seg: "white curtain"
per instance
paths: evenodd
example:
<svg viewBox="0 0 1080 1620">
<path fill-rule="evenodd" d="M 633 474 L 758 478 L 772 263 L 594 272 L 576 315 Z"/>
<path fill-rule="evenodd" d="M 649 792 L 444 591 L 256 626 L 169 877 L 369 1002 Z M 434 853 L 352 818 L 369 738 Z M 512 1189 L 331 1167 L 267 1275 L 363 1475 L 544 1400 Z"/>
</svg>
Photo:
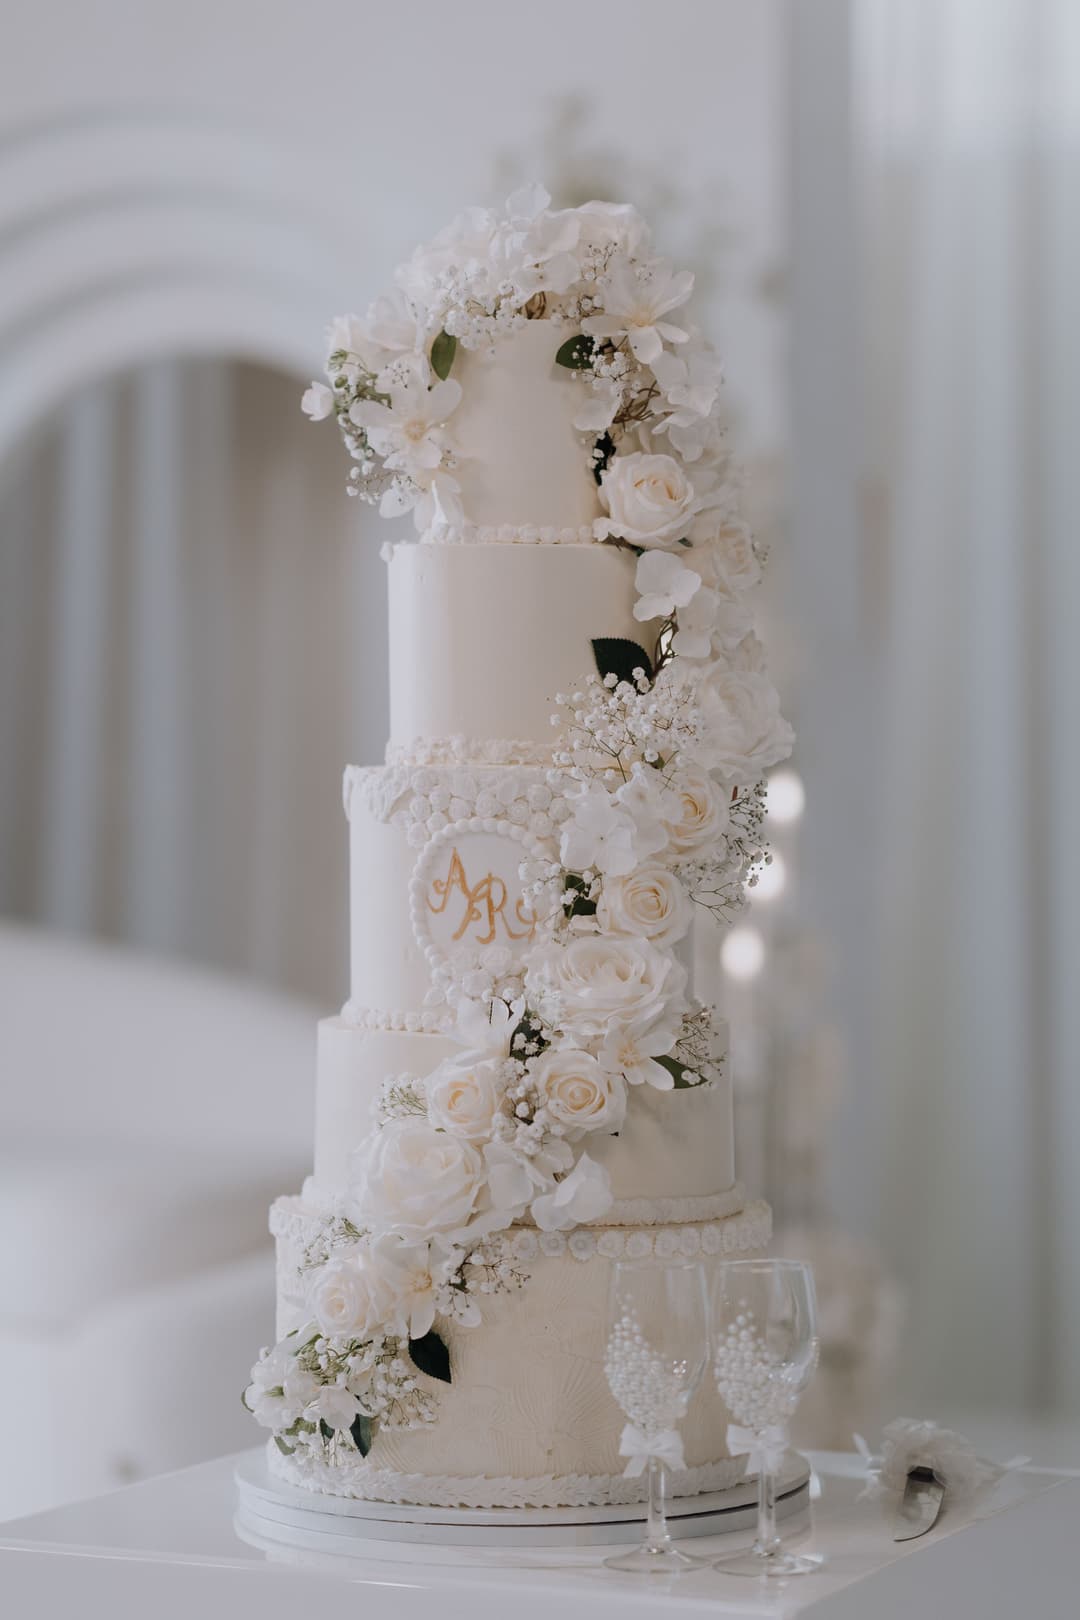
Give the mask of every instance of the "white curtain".
<svg viewBox="0 0 1080 1620">
<path fill-rule="evenodd" d="M 1080 10 L 1074 0 L 856 0 L 854 56 L 865 313 L 869 560 L 884 618 L 876 775 L 882 787 L 876 869 L 868 875 L 881 919 L 871 1074 L 885 1103 L 868 1154 L 881 1169 L 881 1236 L 909 1287 L 908 1356 L 912 1391 L 965 1404 L 1080 1408 L 1080 844 L 1074 816 L 1080 797 L 1077 707 L 1080 694 Z"/>
<path fill-rule="evenodd" d="M 341 446 L 301 417 L 298 382 L 250 365 L 208 359 L 162 361 L 87 388 L 0 470 L 0 911 L 66 931 L 105 935 L 265 979 L 334 1004 L 344 998 L 347 969 L 347 855 L 339 783 L 345 762 L 377 760 L 385 737 L 385 585 L 374 524 L 360 503 L 346 500 Z"/>
</svg>

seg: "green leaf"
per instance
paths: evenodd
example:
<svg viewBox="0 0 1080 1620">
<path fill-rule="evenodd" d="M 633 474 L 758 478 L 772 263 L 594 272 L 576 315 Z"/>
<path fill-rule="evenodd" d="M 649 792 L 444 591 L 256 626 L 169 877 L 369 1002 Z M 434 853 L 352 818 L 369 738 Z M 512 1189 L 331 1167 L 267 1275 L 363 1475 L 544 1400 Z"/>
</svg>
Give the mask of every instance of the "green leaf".
<svg viewBox="0 0 1080 1620">
<path fill-rule="evenodd" d="M 603 474 L 615 452 L 615 443 L 609 432 L 605 432 L 595 443 L 593 455 L 593 466 L 594 478 L 597 484 L 601 482 Z"/>
<path fill-rule="evenodd" d="M 281 1435 L 276 1434 L 273 1436 L 275 1444 L 281 1453 L 286 1456 L 293 1455 L 296 1448 L 287 1444 Z"/>
<path fill-rule="evenodd" d="M 415 1365 L 420 1371 L 437 1380 L 447 1383 L 451 1382 L 450 1362 L 448 1349 L 439 1335 L 433 1329 L 421 1338 L 409 1341 L 409 1354 Z"/>
<path fill-rule="evenodd" d="M 511 1034 L 509 1051 L 512 1056 L 521 1056 L 516 1044 L 519 1037 L 523 1037 L 524 1041 L 535 1043 L 538 1049 L 537 1055 L 545 1049 L 549 1043 L 543 1037 L 543 1026 L 537 1018 L 526 1010 Z"/>
<path fill-rule="evenodd" d="M 634 684 L 633 670 L 638 668 L 643 669 L 646 677 L 651 683 L 653 678 L 653 665 L 645 649 L 631 639 L 615 638 L 592 639 L 592 646 L 597 667 L 602 679 L 613 673 L 618 680 Z"/>
<path fill-rule="evenodd" d="M 588 897 L 588 887 L 580 873 L 568 872 L 565 877 L 566 889 L 572 892 L 572 900 L 563 899 L 563 906 L 567 916 L 591 916 L 596 914 L 597 907 L 596 902 Z"/>
<path fill-rule="evenodd" d="M 431 352 L 431 365 L 440 380 L 444 380 L 449 376 L 456 353 L 457 338 L 442 330 L 434 340 Z"/>
<path fill-rule="evenodd" d="M 555 358 L 556 363 L 568 369 L 577 370 L 587 369 L 591 364 L 595 346 L 592 338 L 585 334 L 579 333 L 565 341 L 558 349 Z"/>
<path fill-rule="evenodd" d="M 324 1420 L 320 1418 L 319 1423 L 319 1432 L 322 1438 L 327 1441 L 332 1440 L 334 1436 L 334 1431 Z"/>
<path fill-rule="evenodd" d="M 351 1425 L 349 1432 L 356 1447 L 361 1456 L 366 1457 L 370 1451 L 373 1439 L 373 1420 L 364 1414 L 358 1414 Z"/>
<path fill-rule="evenodd" d="M 661 1056 L 653 1059 L 661 1066 L 671 1074 L 674 1082 L 674 1089 L 693 1089 L 700 1084 L 700 1077 L 688 1069 L 687 1065 L 672 1056 Z M 694 1075 L 691 1079 L 684 1078 L 688 1074 Z"/>
</svg>

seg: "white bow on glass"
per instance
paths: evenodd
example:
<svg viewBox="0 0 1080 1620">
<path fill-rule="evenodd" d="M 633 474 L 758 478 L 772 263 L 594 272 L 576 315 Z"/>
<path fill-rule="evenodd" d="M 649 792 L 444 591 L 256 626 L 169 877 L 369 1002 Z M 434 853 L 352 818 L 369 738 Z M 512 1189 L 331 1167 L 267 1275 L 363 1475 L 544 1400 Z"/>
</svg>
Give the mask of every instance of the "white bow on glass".
<svg viewBox="0 0 1080 1620">
<path fill-rule="evenodd" d="M 642 1475 L 649 1460 L 654 1458 L 672 1470 L 684 1470 L 686 1465 L 682 1438 L 676 1429 L 669 1429 L 649 1435 L 633 1424 L 627 1424 L 623 1429 L 620 1440 L 620 1455 L 629 1458 L 624 1473 L 624 1477 L 633 1478 Z"/>
<path fill-rule="evenodd" d="M 785 1425 L 770 1425 L 759 1434 L 750 1429 L 734 1424 L 729 1424 L 726 1437 L 728 1451 L 732 1456 L 747 1455 L 746 1474 L 759 1476 L 763 1468 L 775 1474 L 780 1470 L 788 1447 L 788 1433 Z"/>
</svg>

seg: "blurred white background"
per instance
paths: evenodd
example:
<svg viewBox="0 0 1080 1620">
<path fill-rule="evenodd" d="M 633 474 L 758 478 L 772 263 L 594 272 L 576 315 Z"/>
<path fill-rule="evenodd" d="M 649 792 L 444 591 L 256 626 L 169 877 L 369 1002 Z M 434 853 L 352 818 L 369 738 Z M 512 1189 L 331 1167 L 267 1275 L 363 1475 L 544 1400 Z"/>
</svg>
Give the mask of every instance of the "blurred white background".
<svg viewBox="0 0 1080 1620">
<path fill-rule="evenodd" d="M 806 814 L 775 829 L 790 879 L 755 923 L 767 954 L 753 995 L 737 972 L 726 989 L 750 1025 L 740 1144 L 795 1242 L 821 1243 L 835 1301 L 854 1307 L 837 1332 L 832 1423 L 895 1415 L 900 1394 L 918 1415 L 991 1414 L 1080 1419 L 1080 1100 L 1076 1088 L 1080 890 L 1072 716 L 1076 670 L 1080 239 L 1080 9 L 1065 0 L 627 0 L 613 13 L 550 0 L 539 15 L 479 0 L 411 5 L 43 0 L 9 20 L 0 65 L 0 907 L 1 1363 L 29 1394 L 24 1425 L 0 1466 L 0 1516 L 252 1441 L 234 1393 L 268 1328 L 272 1286 L 261 1222 L 267 1191 L 305 1173 L 315 1016 L 345 995 L 347 866 L 339 787 L 344 761 L 377 761 L 386 735 L 384 584 L 378 519 L 346 500 L 339 446 L 299 415 L 299 383 L 318 370 L 327 317 L 369 299 L 409 249 L 469 201 L 493 202 L 521 178 L 542 177 L 561 203 L 618 194 L 653 216 L 661 247 L 698 269 L 757 521 L 774 542 L 771 645 L 797 729 Z M 103 1423 L 85 1421 L 86 1368 L 114 1361 L 118 1334 L 138 1375 Z M 861 1385 L 851 1358 L 873 1316 L 883 1376 Z"/>
</svg>

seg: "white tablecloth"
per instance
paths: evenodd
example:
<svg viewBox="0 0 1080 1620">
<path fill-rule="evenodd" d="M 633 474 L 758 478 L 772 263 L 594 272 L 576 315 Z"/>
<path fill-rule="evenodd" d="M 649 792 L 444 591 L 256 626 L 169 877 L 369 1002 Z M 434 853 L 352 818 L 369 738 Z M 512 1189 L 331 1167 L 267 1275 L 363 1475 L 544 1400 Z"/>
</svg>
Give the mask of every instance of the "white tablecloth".
<svg viewBox="0 0 1080 1620">
<path fill-rule="evenodd" d="M 92 1500 L 0 1526 L 0 1587 L 8 1614 L 49 1616 L 107 1614 L 114 1620 L 234 1620 L 238 1613 L 264 1620 L 296 1620 L 297 1615 L 365 1613 L 389 1620 L 537 1620 L 664 1615 L 812 1616 L 817 1620 L 1054 1620 L 1075 1613 L 1075 1542 L 1080 1522 L 1080 1477 L 1043 1469 L 1011 1474 L 973 1518 L 953 1508 L 931 1534 L 907 1545 L 895 1544 L 880 1508 L 857 1500 L 861 1484 L 858 1459 L 833 1453 L 813 1456 L 820 1493 L 799 1543 L 827 1554 L 826 1569 L 782 1587 L 765 1587 L 709 1569 L 668 1582 L 603 1570 L 601 1551 L 457 1549 L 371 1542 L 360 1559 L 285 1552 L 270 1556 L 240 1542 L 233 1529 L 235 1458 L 225 1458 Z M 730 1550 L 736 1536 L 694 1541 L 694 1552 Z"/>
</svg>

